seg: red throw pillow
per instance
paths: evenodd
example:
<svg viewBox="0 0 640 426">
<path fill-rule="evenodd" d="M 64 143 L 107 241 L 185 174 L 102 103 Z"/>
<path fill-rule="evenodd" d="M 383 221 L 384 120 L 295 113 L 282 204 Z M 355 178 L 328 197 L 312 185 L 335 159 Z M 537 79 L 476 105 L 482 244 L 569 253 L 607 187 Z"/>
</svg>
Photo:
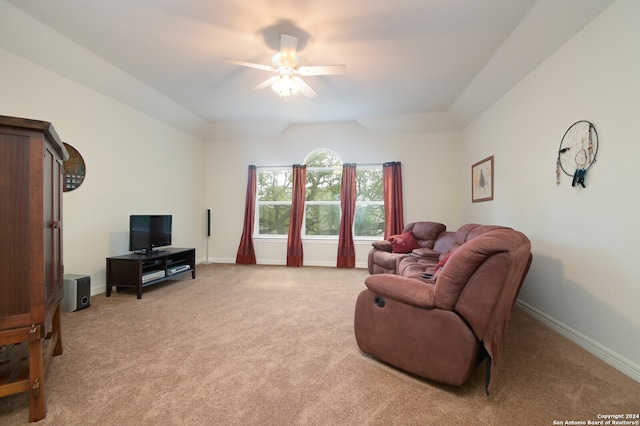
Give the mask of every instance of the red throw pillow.
<svg viewBox="0 0 640 426">
<path fill-rule="evenodd" d="M 403 233 L 403 234 L 391 236 L 388 240 L 391 245 L 393 253 L 409 253 L 414 249 L 419 247 L 414 237 L 411 233 Z"/>
</svg>

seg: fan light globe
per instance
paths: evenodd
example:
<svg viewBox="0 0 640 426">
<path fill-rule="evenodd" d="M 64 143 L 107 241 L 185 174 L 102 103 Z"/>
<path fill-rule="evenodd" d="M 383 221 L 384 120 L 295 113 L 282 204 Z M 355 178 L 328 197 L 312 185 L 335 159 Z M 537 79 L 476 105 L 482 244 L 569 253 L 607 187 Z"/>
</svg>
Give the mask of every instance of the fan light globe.
<svg viewBox="0 0 640 426">
<path fill-rule="evenodd" d="M 287 74 L 283 74 L 271 85 L 272 89 L 281 97 L 287 97 L 295 94 L 299 92 L 300 88 L 296 82 L 292 80 L 291 76 Z"/>
</svg>

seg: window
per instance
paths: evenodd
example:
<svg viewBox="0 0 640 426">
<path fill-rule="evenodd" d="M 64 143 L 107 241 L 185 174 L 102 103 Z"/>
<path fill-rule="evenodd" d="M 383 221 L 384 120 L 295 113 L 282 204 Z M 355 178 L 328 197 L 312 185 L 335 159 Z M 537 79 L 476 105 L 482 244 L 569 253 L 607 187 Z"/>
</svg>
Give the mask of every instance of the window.
<svg viewBox="0 0 640 426">
<path fill-rule="evenodd" d="M 357 172 L 356 183 L 357 189 L 356 208 L 354 222 L 354 237 L 383 237 L 384 231 L 385 215 L 383 193 L 383 174 L 381 165 L 374 166 L 357 166 Z"/>
<path fill-rule="evenodd" d="M 338 239 L 341 214 L 340 198 L 342 177 L 342 161 L 334 152 L 324 149 L 312 151 L 306 158 L 306 187 L 305 214 L 302 237 Z M 254 229 L 254 235 L 264 237 L 286 237 L 288 233 L 292 194 L 292 167 L 259 167 L 257 171 L 256 225 Z M 357 166 L 357 197 L 354 224 L 354 237 L 381 237 L 384 232 L 384 209 L 383 198 L 382 165 Z"/>
<path fill-rule="evenodd" d="M 342 162 L 336 154 L 327 150 L 316 150 L 309 154 L 305 162 L 307 166 L 306 177 L 306 192 L 304 230 L 303 236 L 330 236 L 337 237 L 339 233 L 340 219 L 340 198 L 342 174 Z"/>
<path fill-rule="evenodd" d="M 256 220 L 259 226 L 254 226 L 254 228 L 260 236 L 286 236 L 288 233 L 290 214 L 292 197 L 292 172 L 291 168 L 286 169 L 278 168 L 260 168 L 257 174 L 257 197 Z"/>
</svg>

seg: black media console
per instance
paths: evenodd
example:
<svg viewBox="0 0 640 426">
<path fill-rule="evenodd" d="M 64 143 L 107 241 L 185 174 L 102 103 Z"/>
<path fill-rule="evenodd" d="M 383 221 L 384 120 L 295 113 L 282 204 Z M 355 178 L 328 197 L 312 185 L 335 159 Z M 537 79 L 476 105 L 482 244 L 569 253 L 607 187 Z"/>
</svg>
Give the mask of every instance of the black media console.
<svg viewBox="0 0 640 426">
<path fill-rule="evenodd" d="M 191 272 L 193 280 L 195 277 L 195 248 L 166 248 L 160 251 L 148 254 L 130 254 L 106 258 L 106 296 L 111 297 L 112 287 L 132 287 L 137 289 L 137 298 L 142 299 L 142 288 Z"/>
</svg>

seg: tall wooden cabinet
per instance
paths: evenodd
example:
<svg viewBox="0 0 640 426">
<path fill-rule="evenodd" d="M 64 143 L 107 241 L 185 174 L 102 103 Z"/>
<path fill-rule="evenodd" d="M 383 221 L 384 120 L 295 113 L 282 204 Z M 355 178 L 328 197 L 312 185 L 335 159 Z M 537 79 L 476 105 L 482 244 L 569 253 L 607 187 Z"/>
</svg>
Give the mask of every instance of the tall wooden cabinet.
<svg viewBox="0 0 640 426">
<path fill-rule="evenodd" d="M 51 123 L 28 119 L 0 116 L 0 345 L 0 397 L 27 391 L 30 402 L 29 421 L 37 421 L 47 416 L 44 375 L 51 356 L 63 354 L 60 324 L 60 303 L 63 295 L 62 230 L 62 201 L 64 164 L 69 155 Z"/>
</svg>

